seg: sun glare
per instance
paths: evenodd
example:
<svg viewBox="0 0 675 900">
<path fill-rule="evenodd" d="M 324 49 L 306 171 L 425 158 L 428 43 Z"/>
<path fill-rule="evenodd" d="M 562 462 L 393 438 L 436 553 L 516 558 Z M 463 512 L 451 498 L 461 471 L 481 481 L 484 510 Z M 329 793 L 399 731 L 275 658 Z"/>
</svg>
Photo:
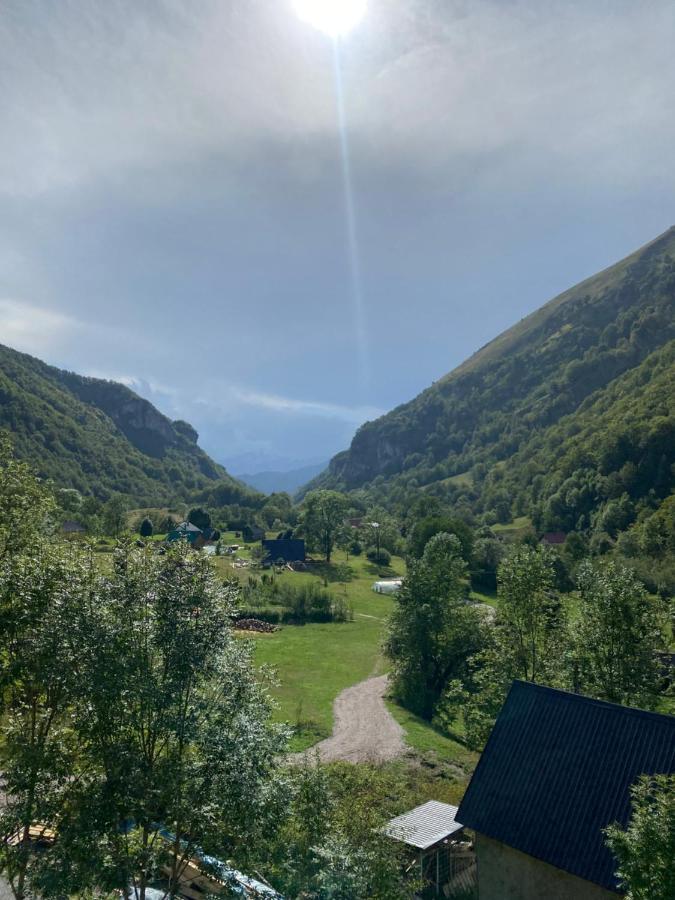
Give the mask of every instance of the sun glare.
<svg viewBox="0 0 675 900">
<path fill-rule="evenodd" d="M 293 6 L 299 18 L 333 38 L 344 36 L 356 26 L 364 16 L 366 11 L 366 0 L 293 0 Z"/>
</svg>

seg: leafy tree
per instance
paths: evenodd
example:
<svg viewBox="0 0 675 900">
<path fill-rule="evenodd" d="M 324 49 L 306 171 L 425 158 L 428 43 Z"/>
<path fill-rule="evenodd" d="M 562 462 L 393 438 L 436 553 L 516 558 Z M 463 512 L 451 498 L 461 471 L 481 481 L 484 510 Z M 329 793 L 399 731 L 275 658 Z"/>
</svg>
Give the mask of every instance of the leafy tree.
<svg viewBox="0 0 675 900">
<path fill-rule="evenodd" d="M 477 531 L 473 547 L 471 567 L 471 576 L 472 584 L 476 587 L 491 590 L 496 589 L 497 581 L 496 575 L 498 567 L 504 553 L 504 545 L 489 527 L 484 526 Z"/>
<path fill-rule="evenodd" d="M 388 566 L 391 561 L 391 555 L 387 549 L 383 547 L 379 548 L 375 547 L 369 547 L 366 552 L 367 558 L 372 562 L 380 566 Z"/>
<path fill-rule="evenodd" d="M 7 554 L 19 553 L 29 547 L 48 527 L 50 518 L 55 508 L 53 497 L 48 488 L 41 483 L 27 464 L 14 458 L 9 439 L 0 432 L 0 559 Z"/>
<path fill-rule="evenodd" d="M 339 492 L 326 490 L 310 491 L 306 496 L 303 505 L 302 521 L 307 538 L 312 545 L 320 549 L 329 564 L 338 533 L 343 525 L 348 506 L 347 498 Z"/>
<path fill-rule="evenodd" d="M 448 684 L 440 705 L 442 720 L 448 721 L 461 713 L 468 744 L 475 749 L 482 747 L 500 710 L 512 681 L 517 678 L 548 684 L 558 684 L 564 676 L 563 669 L 564 648 L 566 641 L 566 623 L 559 599 L 552 590 L 554 574 L 553 556 L 547 548 L 524 544 L 513 548 L 505 556 L 498 569 L 498 583 L 499 607 L 492 627 L 485 629 L 483 645 L 467 662 L 465 678 Z"/>
<path fill-rule="evenodd" d="M 606 833 L 607 843 L 618 862 L 617 874 L 626 893 L 626 900 L 671 900 L 675 895 L 675 784 L 675 776 L 657 775 L 652 777 L 644 776 L 631 788 L 633 813 L 626 830 L 618 825 L 609 826 Z"/>
<path fill-rule="evenodd" d="M 595 697 L 618 703 L 653 708 L 657 700 L 658 667 L 656 655 L 662 641 L 658 616 L 640 581 L 630 569 L 613 561 L 605 566 L 587 561 L 581 564 L 577 577 L 580 600 L 579 612 L 574 627 L 575 653 L 571 678 L 575 689 Z"/>
<path fill-rule="evenodd" d="M 562 612 L 559 600 L 553 593 L 554 571 L 553 557 L 550 551 L 541 545 L 535 548 L 522 544 L 508 552 L 498 568 L 498 595 L 500 599 L 500 613 L 505 630 L 515 649 L 518 676 L 524 680 L 536 682 L 546 682 L 548 665 L 555 657 L 553 646 L 559 637 L 562 624 Z"/>
<path fill-rule="evenodd" d="M 381 507 L 375 507 L 369 510 L 361 529 L 364 540 L 370 545 L 375 547 L 378 552 L 383 548 L 393 554 L 399 550 L 400 535 L 398 526 L 394 518 Z"/>
<path fill-rule="evenodd" d="M 104 532 L 108 535 L 117 538 L 126 530 L 127 507 L 127 503 L 121 495 L 115 495 L 109 499 L 103 508 L 102 512 Z"/>
<path fill-rule="evenodd" d="M 139 528 L 139 532 L 142 537 L 149 537 L 153 535 L 154 529 L 153 522 L 149 517 L 145 517 L 141 522 Z"/>
<path fill-rule="evenodd" d="M 197 507 L 191 509 L 186 520 L 198 528 L 204 530 L 211 527 L 211 517 L 209 513 L 201 507 Z"/>
<path fill-rule="evenodd" d="M 459 519 L 444 515 L 432 515 L 424 518 L 416 522 L 410 533 L 408 541 L 408 553 L 416 559 L 420 559 L 429 540 L 435 535 L 441 533 L 455 534 L 460 543 L 462 557 L 466 563 L 470 563 L 473 547 L 473 534 L 471 528 Z"/>
<path fill-rule="evenodd" d="M 276 807 L 272 776 L 284 743 L 284 730 L 269 725 L 270 700 L 254 676 L 249 645 L 233 638 L 229 622 L 237 587 L 220 584 L 208 560 L 180 546 L 163 555 L 122 545 L 115 553 L 113 575 L 98 580 L 81 626 L 89 637 L 80 650 L 77 673 L 82 695 L 76 709 L 77 738 L 95 773 L 82 786 L 60 824 L 59 839 L 43 865 L 42 889 L 57 896 L 92 887 L 123 890 L 131 883 L 142 900 L 149 884 L 163 869 L 168 873 L 168 896 L 173 897 L 189 860 L 200 846 L 222 856 L 243 855 L 257 830 L 274 827 L 269 819 Z"/>
<path fill-rule="evenodd" d="M 4 649 L 0 659 L 0 683 L 4 708 L 2 718 L 3 778 L 6 797 L 0 816 L 0 869 L 5 875 L 17 900 L 29 895 L 36 860 L 29 831 L 34 823 L 53 823 L 59 819 L 71 788 L 82 771 L 76 735 L 72 727 L 71 708 L 81 689 L 76 673 L 76 662 L 79 650 L 73 638 L 73 626 L 86 599 L 91 570 L 86 557 L 58 545 L 35 543 L 22 555 L 4 559 L 0 565 L 0 641 Z"/>
<path fill-rule="evenodd" d="M 415 874 L 406 873 L 402 848 L 381 833 L 381 827 L 399 808 L 394 809 L 390 798 L 401 793 L 400 776 L 389 776 L 379 767 L 339 765 L 328 767 L 310 761 L 288 773 L 288 786 L 291 800 L 274 833 L 260 848 L 260 867 L 271 872 L 270 879 L 287 897 L 300 897 L 316 900 L 410 900 L 418 886 Z"/>
<path fill-rule="evenodd" d="M 450 679 L 461 679 L 466 675 L 468 658 L 479 650 L 483 642 L 480 613 L 465 602 L 466 566 L 462 558 L 460 541 L 453 535 L 438 534 L 427 543 L 421 559 L 412 561 L 400 591 L 396 594 L 384 650 L 392 663 L 392 690 L 397 699 L 406 707 L 426 719 L 431 719 L 439 699 Z"/>
</svg>

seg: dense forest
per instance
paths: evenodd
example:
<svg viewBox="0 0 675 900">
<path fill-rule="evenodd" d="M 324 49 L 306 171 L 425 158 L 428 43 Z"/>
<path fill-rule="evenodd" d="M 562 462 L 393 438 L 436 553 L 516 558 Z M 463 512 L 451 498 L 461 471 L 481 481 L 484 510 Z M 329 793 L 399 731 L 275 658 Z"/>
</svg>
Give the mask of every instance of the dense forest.
<svg viewBox="0 0 675 900">
<path fill-rule="evenodd" d="M 506 524 L 525 516 L 537 531 L 577 532 L 601 550 L 620 540 L 626 553 L 647 552 L 659 557 L 672 533 L 675 448 L 675 232 L 673 228 L 631 256 L 558 297 L 484 347 L 468 361 L 408 403 L 359 429 L 349 450 L 337 455 L 310 487 L 331 487 L 386 504 L 393 512 L 403 512 L 420 493 L 435 496 L 468 521 L 487 525 Z"/>
<path fill-rule="evenodd" d="M 84 377 L 49 366 L 35 358 L 0 345 L 0 428 L 11 433 L 14 449 L 19 457 L 31 463 L 41 477 L 53 480 L 57 485 L 105 500 L 115 493 L 122 494 L 137 505 L 160 505 L 199 496 L 217 497 L 221 504 L 256 504 L 258 496 L 254 491 L 231 477 L 222 466 L 215 463 L 197 444 L 198 434 L 187 422 L 170 420 L 124 385 L 101 379 Z"/>
</svg>

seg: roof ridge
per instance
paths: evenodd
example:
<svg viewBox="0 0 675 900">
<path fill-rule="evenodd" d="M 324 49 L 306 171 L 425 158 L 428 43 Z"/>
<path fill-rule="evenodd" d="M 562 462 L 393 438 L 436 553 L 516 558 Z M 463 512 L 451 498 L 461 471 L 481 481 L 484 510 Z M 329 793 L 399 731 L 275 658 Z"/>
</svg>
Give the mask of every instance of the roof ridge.
<svg viewBox="0 0 675 900">
<path fill-rule="evenodd" d="M 535 689 L 543 693 L 548 693 L 566 697 L 573 701 L 596 705 L 623 714 L 630 713 L 651 718 L 657 717 L 675 724 L 675 716 L 670 714 L 617 703 L 562 689 L 520 679 L 514 679 L 509 694 L 514 688 L 531 690 Z"/>
</svg>

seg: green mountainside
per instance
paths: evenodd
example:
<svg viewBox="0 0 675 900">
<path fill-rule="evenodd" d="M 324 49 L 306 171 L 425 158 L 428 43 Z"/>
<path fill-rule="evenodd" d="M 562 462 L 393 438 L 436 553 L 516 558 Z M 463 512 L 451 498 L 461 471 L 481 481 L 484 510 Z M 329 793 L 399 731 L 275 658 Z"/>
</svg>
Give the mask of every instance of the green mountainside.
<svg viewBox="0 0 675 900">
<path fill-rule="evenodd" d="M 359 492 L 402 509 L 422 490 L 489 524 L 528 516 L 540 530 L 604 530 L 612 536 L 661 504 L 672 492 L 675 439 L 675 227 L 624 260 L 560 295 L 482 348 L 467 361 L 412 400 L 358 430 L 349 449 L 337 455 L 312 485 Z"/>
<path fill-rule="evenodd" d="M 33 357 L 0 345 L 0 428 L 10 432 L 16 454 L 31 463 L 40 476 L 54 481 L 58 486 L 70 488 L 105 499 L 114 493 L 124 494 L 139 505 L 159 505 L 193 497 L 200 492 L 217 492 L 223 503 L 245 503 L 256 494 L 233 478 L 197 445 L 197 432 L 186 422 L 170 420 L 124 385 L 106 380 L 84 377 L 50 366 Z"/>
</svg>

